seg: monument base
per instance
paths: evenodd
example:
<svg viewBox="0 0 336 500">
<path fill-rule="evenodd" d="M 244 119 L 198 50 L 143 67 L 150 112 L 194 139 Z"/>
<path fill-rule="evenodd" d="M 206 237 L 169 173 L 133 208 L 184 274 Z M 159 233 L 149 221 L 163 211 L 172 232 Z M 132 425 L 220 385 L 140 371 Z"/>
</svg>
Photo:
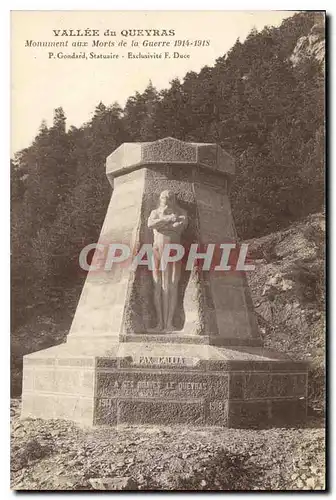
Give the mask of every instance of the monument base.
<svg viewBox="0 0 336 500">
<path fill-rule="evenodd" d="M 282 425 L 301 420 L 306 416 L 308 365 L 304 362 L 294 362 L 284 355 L 268 351 L 258 347 L 220 347 L 198 344 L 131 343 L 101 344 L 94 347 L 73 341 L 25 356 L 22 401 L 22 418 L 30 417 L 47 419 L 63 418 L 86 425 L 157 424 L 167 425 L 178 424 L 231 427 L 263 427 L 271 425 Z"/>
</svg>

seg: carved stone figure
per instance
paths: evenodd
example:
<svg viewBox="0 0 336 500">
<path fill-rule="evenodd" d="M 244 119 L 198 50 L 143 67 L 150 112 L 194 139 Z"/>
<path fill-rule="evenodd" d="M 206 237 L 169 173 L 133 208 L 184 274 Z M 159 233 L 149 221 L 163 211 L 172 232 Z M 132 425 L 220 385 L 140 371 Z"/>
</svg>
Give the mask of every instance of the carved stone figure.
<svg viewBox="0 0 336 500">
<path fill-rule="evenodd" d="M 154 300 L 157 317 L 157 322 L 156 331 L 167 332 L 174 330 L 173 319 L 177 303 L 178 291 L 178 285 L 181 274 L 181 261 L 170 262 L 165 266 L 161 259 L 168 253 L 164 254 L 164 250 L 167 245 L 180 243 L 181 235 L 188 223 L 188 219 L 185 210 L 178 206 L 174 193 L 168 190 L 164 190 L 160 195 L 159 204 L 158 208 L 152 211 L 148 220 L 148 227 L 153 230 L 154 239 L 153 246 L 154 263 L 153 264 Z"/>
</svg>

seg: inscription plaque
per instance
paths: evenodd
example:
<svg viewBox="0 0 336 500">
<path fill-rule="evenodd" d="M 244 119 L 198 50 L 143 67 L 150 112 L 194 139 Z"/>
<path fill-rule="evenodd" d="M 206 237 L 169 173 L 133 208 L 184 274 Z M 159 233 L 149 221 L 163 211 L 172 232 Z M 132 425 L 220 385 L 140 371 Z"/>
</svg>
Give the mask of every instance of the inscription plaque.
<svg viewBox="0 0 336 500">
<path fill-rule="evenodd" d="M 152 370 L 148 372 L 144 370 L 108 370 L 100 369 L 97 373 L 96 383 L 95 420 L 96 424 L 110 424 L 116 421 L 124 420 L 120 414 L 128 407 L 137 412 L 136 408 L 142 408 L 141 412 L 145 412 L 147 422 L 148 418 L 147 413 L 161 411 L 165 407 L 168 412 L 173 410 L 168 408 L 172 403 L 177 413 L 174 418 L 175 422 L 183 422 L 192 407 L 196 408 L 203 423 L 208 420 L 212 422 L 220 420 L 219 425 L 223 425 L 226 417 L 227 409 L 226 401 L 228 397 L 228 374 L 205 374 L 187 373 L 183 371 L 174 371 Z M 142 421 L 141 414 L 138 418 Z"/>
<path fill-rule="evenodd" d="M 197 358 L 187 358 L 179 356 L 139 356 L 139 358 L 135 358 L 133 361 L 134 364 L 143 365 L 150 365 L 148 366 L 157 365 L 166 365 L 189 366 L 194 366 L 198 363 L 199 359 Z"/>
</svg>

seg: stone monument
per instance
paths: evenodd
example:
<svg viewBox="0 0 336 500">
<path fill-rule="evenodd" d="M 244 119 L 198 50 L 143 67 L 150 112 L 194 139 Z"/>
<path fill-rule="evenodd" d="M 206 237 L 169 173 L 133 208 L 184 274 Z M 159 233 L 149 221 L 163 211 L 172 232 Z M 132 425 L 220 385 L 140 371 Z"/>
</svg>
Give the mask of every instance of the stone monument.
<svg viewBox="0 0 336 500">
<path fill-rule="evenodd" d="M 63 418 L 89 425 L 114 425 L 124 423 L 209 425 L 234 427 L 275 425 L 301 419 L 306 415 L 307 395 L 307 363 L 293 361 L 285 355 L 267 351 L 262 346 L 244 271 L 231 269 L 228 263 L 219 271 L 208 263 L 206 250 L 226 243 L 234 247 L 237 238 L 230 208 L 229 189 L 234 172 L 234 160 L 216 144 L 186 143 L 169 137 L 153 142 L 123 144 L 107 158 L 107 176 L 113 188 L 113 192 L 93 261 L 84 286 L 66 343 L 24 356 L 22 417 Z M 116 253 L 108 253 L 107 258 L 114 265 L 97 268 L 94 264 L 104 248 L 116 243 L 130 249 L 133 256 L 142 246 L 148 250 L 143 256 L 147 266 L 140 262 L 135 267 L 129 262 L 119 262 Z M 165 251 L 166 245 L 178 253 L 181 246 L 193 254 L 193 260 L 205 264 L 190 266 Z"/>
</svg>

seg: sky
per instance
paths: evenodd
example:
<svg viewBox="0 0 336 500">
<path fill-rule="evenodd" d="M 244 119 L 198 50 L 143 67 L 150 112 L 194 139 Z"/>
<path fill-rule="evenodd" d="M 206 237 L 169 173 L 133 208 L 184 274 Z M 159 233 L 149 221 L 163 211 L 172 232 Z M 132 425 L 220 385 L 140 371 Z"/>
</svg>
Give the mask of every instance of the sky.
<svg viewBox="0 0 336 500">
<path fill-rule="evenodd" d="M 171 80 L 177 77 L 182 79 L 188 71 L 198 71 L 205 65 L 211 66 L 232 47 L 238 37 L 243 41 L 253 27 L 260 31 L 265 26 L 279 26 L 284 19 L 293 15 L 293 11 L 106 11 L 13 11 L 11 17 L 11 154 L 29 145 L 37 132 L 42 120 L 46 120 L 48 125 L 52 124 L 53 110 L 62 105 L 67 117 L 67 126 L 79 126 L 91 119 L 96 105 L 101 101 L 107 106 L 116 101 L 123 107 L 128 97 L 137 91 L 142 92 L 150 80 L 158 90 L 168 87 Z M 175 36 L 138 36 L 133 38 L 141 46 L 130 47 L 132 37 L 121 36 L 121 30 L 175 29 Z M 209 45 L 198 47 L 142 47 L 144 41 L 169 41 L 173 44 L 175 40 L 209 40 Z M 79 54 L 84 51 L 87 55 L 92 51 L 98 54 L 117 54 L 119 59 L 64 59 L 54 55 L 60 52 L 64 54 Z M 55 37 L 53 30 L 71 30 L 99 29 L 99 36 L 65 37 Z M 26 39 L 36 42 L 68 40 L 68 48 L 26 47 Z M 128 51 L 155 54 L 169 52 L 169 58 L 139 59 L 128 59 Z M 117 47 L 91 48 L 92 40 L 119 42 L 123 39 L 129 46 L 121 48 Z M 74 41 L 87 41 L 89 46 L 84 48 L 69 46 Z M 174 58 L 173 53 L 177 51 L 181 54 L 189 54 L 190 58 Z M 102 36 L 107 29 L 116 32 L 117 36 Z M 49 57 L 49 52 L 53 52 L 53 56 Z"/>
</svg>

